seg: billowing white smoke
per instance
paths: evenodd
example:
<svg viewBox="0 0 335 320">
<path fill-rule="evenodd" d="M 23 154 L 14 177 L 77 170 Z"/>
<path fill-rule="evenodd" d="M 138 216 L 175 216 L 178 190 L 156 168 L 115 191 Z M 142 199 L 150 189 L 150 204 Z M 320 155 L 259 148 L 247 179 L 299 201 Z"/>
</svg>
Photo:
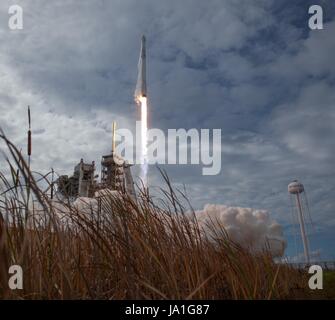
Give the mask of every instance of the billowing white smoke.
<svg viewBox="0 0 335 320">
<path fill-rule="evenodd" d="M 286 241 L 284 238 L 282 228 L 277 222 L 271 219 L 267 210 L 258 210 L 250 208 L 232 207 L 222 205 L 206 204 L 203 210 L 195 211 L 195 218 L 201 229 L 209 239 L 215 239 L 218 235 L 222 235 L 222 230 L 224 229 L 229 238 L 235 243 L 249 250 L 254 253 L 258 253 L 267 250 L 274 257 L 279 257 L 283 256 L 286 246 Z M 73 203 L 73 207 L 77 209 L 80 213 L 89 217 L 93 212 L 97 212 L 98 208 L 98 203 L 97 199 L 85 198 L 79 198 Z M 54 201 L 54 206 L 59 215 L 63 217 L 63 221 L 69 223 L 67 208 L 60 204 Z M 101 190 L 97 196 L 118 196 L 117 192 Z M 189 218 L 193 219 L 194 215 L 190 213 Z M 102 211 L 102 216 L 105 214 Z"/>
<path fill-rule="evenodd" d="M 217 234 L 220 234 L 223 227 L 227 235 L 232 241 L 253 252 L 260 252 L 267 249 L 272 255 L 274 257 L 282 256 L 286 247 L 286 242 L 283 236 L 282 227 L 276 222 L 271 219 L 268 212 L 265 210 L 257 210 L 250 208 L 230 207 L 222 205 L 207 204 L 203 210 L 195 211 L 195 216 L 201 228 L 209 238 L 215 238 Z"/>
</svg>

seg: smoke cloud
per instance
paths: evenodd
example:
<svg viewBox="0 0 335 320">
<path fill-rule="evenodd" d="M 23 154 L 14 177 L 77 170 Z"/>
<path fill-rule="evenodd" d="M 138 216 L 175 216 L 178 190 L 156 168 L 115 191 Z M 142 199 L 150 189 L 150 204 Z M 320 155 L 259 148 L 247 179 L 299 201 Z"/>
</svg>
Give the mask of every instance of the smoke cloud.
<svg viewBox="0 0 335 320">
<path fill-rule="evenodd" d="M 283 257 L 287 244 L 283 234 L 282 226 L 275 221 L 271 219 L 268 211 L 249 208 L 235 207 L 231 207 L 223 205 L 207 204 L 203 210 L 198 210 L 188 216 L 190 220 L 195 218 L 203 234 L 214 241 L 218 236 L 223 235 L 221 230 L 225 231 L 230 240 L 253 253 L 260 253 L 266 250 L 274 257 Z M 98 204 L 97 199 L 85 198 L 77 198 L 73 205 L 80 213 L 88 217 L 98 210 Z M 71 225 L 68 215 L 68 209 L 55 201 L 54 206 L 59 215 L 64 219 L 64 221 Z M 118 193 L 107 190 L 101 190 L 98 196 L 118 197 Z M 101 212 L 103 216 L 108 213 Z"/>
<path fill-rule="evenodd" d="M 264 210 L 258 210 L 250 208 L 232 207 L 222 205 L 206 204 L 203 210 L 195 211 L 195 216 L 203 232 L 210 238 L 215 238 L 220 233 L 220 229 L 224 228 L 229 238 L 236 243 L 252 252 L 257 253 L 268 250 L 273 257 L 278 257 L 283 255 L 286 247 L 286 241 L 284 238 L 282 228 L 277 222 L 271 219 L 268 211 Z"/>
</svg>

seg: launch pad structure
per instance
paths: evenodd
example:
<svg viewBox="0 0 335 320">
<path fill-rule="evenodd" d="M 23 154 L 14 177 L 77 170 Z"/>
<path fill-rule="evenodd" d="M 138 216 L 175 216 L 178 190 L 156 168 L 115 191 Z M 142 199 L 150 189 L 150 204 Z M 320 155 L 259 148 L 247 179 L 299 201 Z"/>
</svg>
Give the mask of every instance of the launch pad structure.
<svg viewBox="0 0 335 320">
<path fill-rule="evenodd" d="M 92 164 L 85 163 L 82 158 L 79 163 L 75 166 L 73 175 L 70 178 L 66 175 L 61 175 L 57 181 L 58 191 L 65 196 L 72 197 L 93 197 L 95 189 L 96 184 L 95 177 L 94 172 L 95 174 L 95 164 L 93 161 Z"/>
<path fill-rule="evenodd" d="M 73 198 L 84 197 L 91 198 L 95 197 L 96 193 L 101 190 L 106 190 L 129 194 L 131 197 L 136 197 L 135 189 L 131 171 L 131 164 L 130 164 L 115 152 L 115 123 L 113 123 L 113 139 L 112 150 L 110 154 L 102 156 L 101 165 L 101 177 L 100 182 L 97 181 L 98 175 L 95 174 L 96 167 L 94 161 L 91 163 L 84 163 L 83 158 L 74 168 L 74 172 L 72 176 L 63 175 L 57 180 L 58 190 L 59 193 L 64 196 Z"/>
</svg>

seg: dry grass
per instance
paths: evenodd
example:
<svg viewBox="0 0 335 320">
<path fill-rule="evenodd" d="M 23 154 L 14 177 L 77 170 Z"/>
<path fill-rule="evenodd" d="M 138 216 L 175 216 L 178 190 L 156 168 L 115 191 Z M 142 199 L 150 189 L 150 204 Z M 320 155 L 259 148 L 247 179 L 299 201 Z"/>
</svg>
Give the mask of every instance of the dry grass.
<svg viewBox="0 0 335 320">
<path fill-rule="evenodd" d="M 298 297 L 307 283 L 306 276 L 288 267 L 275 265 L 268 253 L 255 256 L 230 242 L 223 229 L 216 233 L 215 239 L 209 239 L 203 236 L 196 222 L 185 215 L 185 211 L 170 184 L 166 175 L 162 173 L 167 183 L 167 191 L 162 190 L 162 198 L 158 207 L 147 192 L 140 192 L 137 202 L 127 196 L 103 198 L 100 212 L 92 207 L 91 215 L 82 213 L 68 201 L 64 201 L 66 220 L 62 219 L 52 203 L 40 188 L 16 147 L 2 134 L 2 138 L 7 144 L 11 159 L 8 163 L 11 173 L 10 180 L 1 174 L 0 221 L 0 298 L 13 299 L 285 299 Z M 24 273 L 24 283 L 23 290 L 8 290 L 8 267 L 14 264 L 22 265 Z M 43 209 L 39 214 L 33 208 L 29 199 L 35 199 Z M 101 212 L 107 213 L 103 218 Z"/>
</svg>

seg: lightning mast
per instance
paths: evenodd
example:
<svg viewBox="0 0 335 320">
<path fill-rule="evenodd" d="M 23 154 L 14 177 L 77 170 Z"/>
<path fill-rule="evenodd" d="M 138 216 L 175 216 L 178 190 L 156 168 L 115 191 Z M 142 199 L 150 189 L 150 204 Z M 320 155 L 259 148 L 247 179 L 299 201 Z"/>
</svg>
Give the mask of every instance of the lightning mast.
<svg viewBox="0 0 335 320">
<path fill-rule="evenodd" d="M 31 119 L 30 106 L 28 106 L 28 137 L 27 146 L 28 164 L 30 170 L 31 157 L 32 149 L 31 129 Z"/>
</svg>

